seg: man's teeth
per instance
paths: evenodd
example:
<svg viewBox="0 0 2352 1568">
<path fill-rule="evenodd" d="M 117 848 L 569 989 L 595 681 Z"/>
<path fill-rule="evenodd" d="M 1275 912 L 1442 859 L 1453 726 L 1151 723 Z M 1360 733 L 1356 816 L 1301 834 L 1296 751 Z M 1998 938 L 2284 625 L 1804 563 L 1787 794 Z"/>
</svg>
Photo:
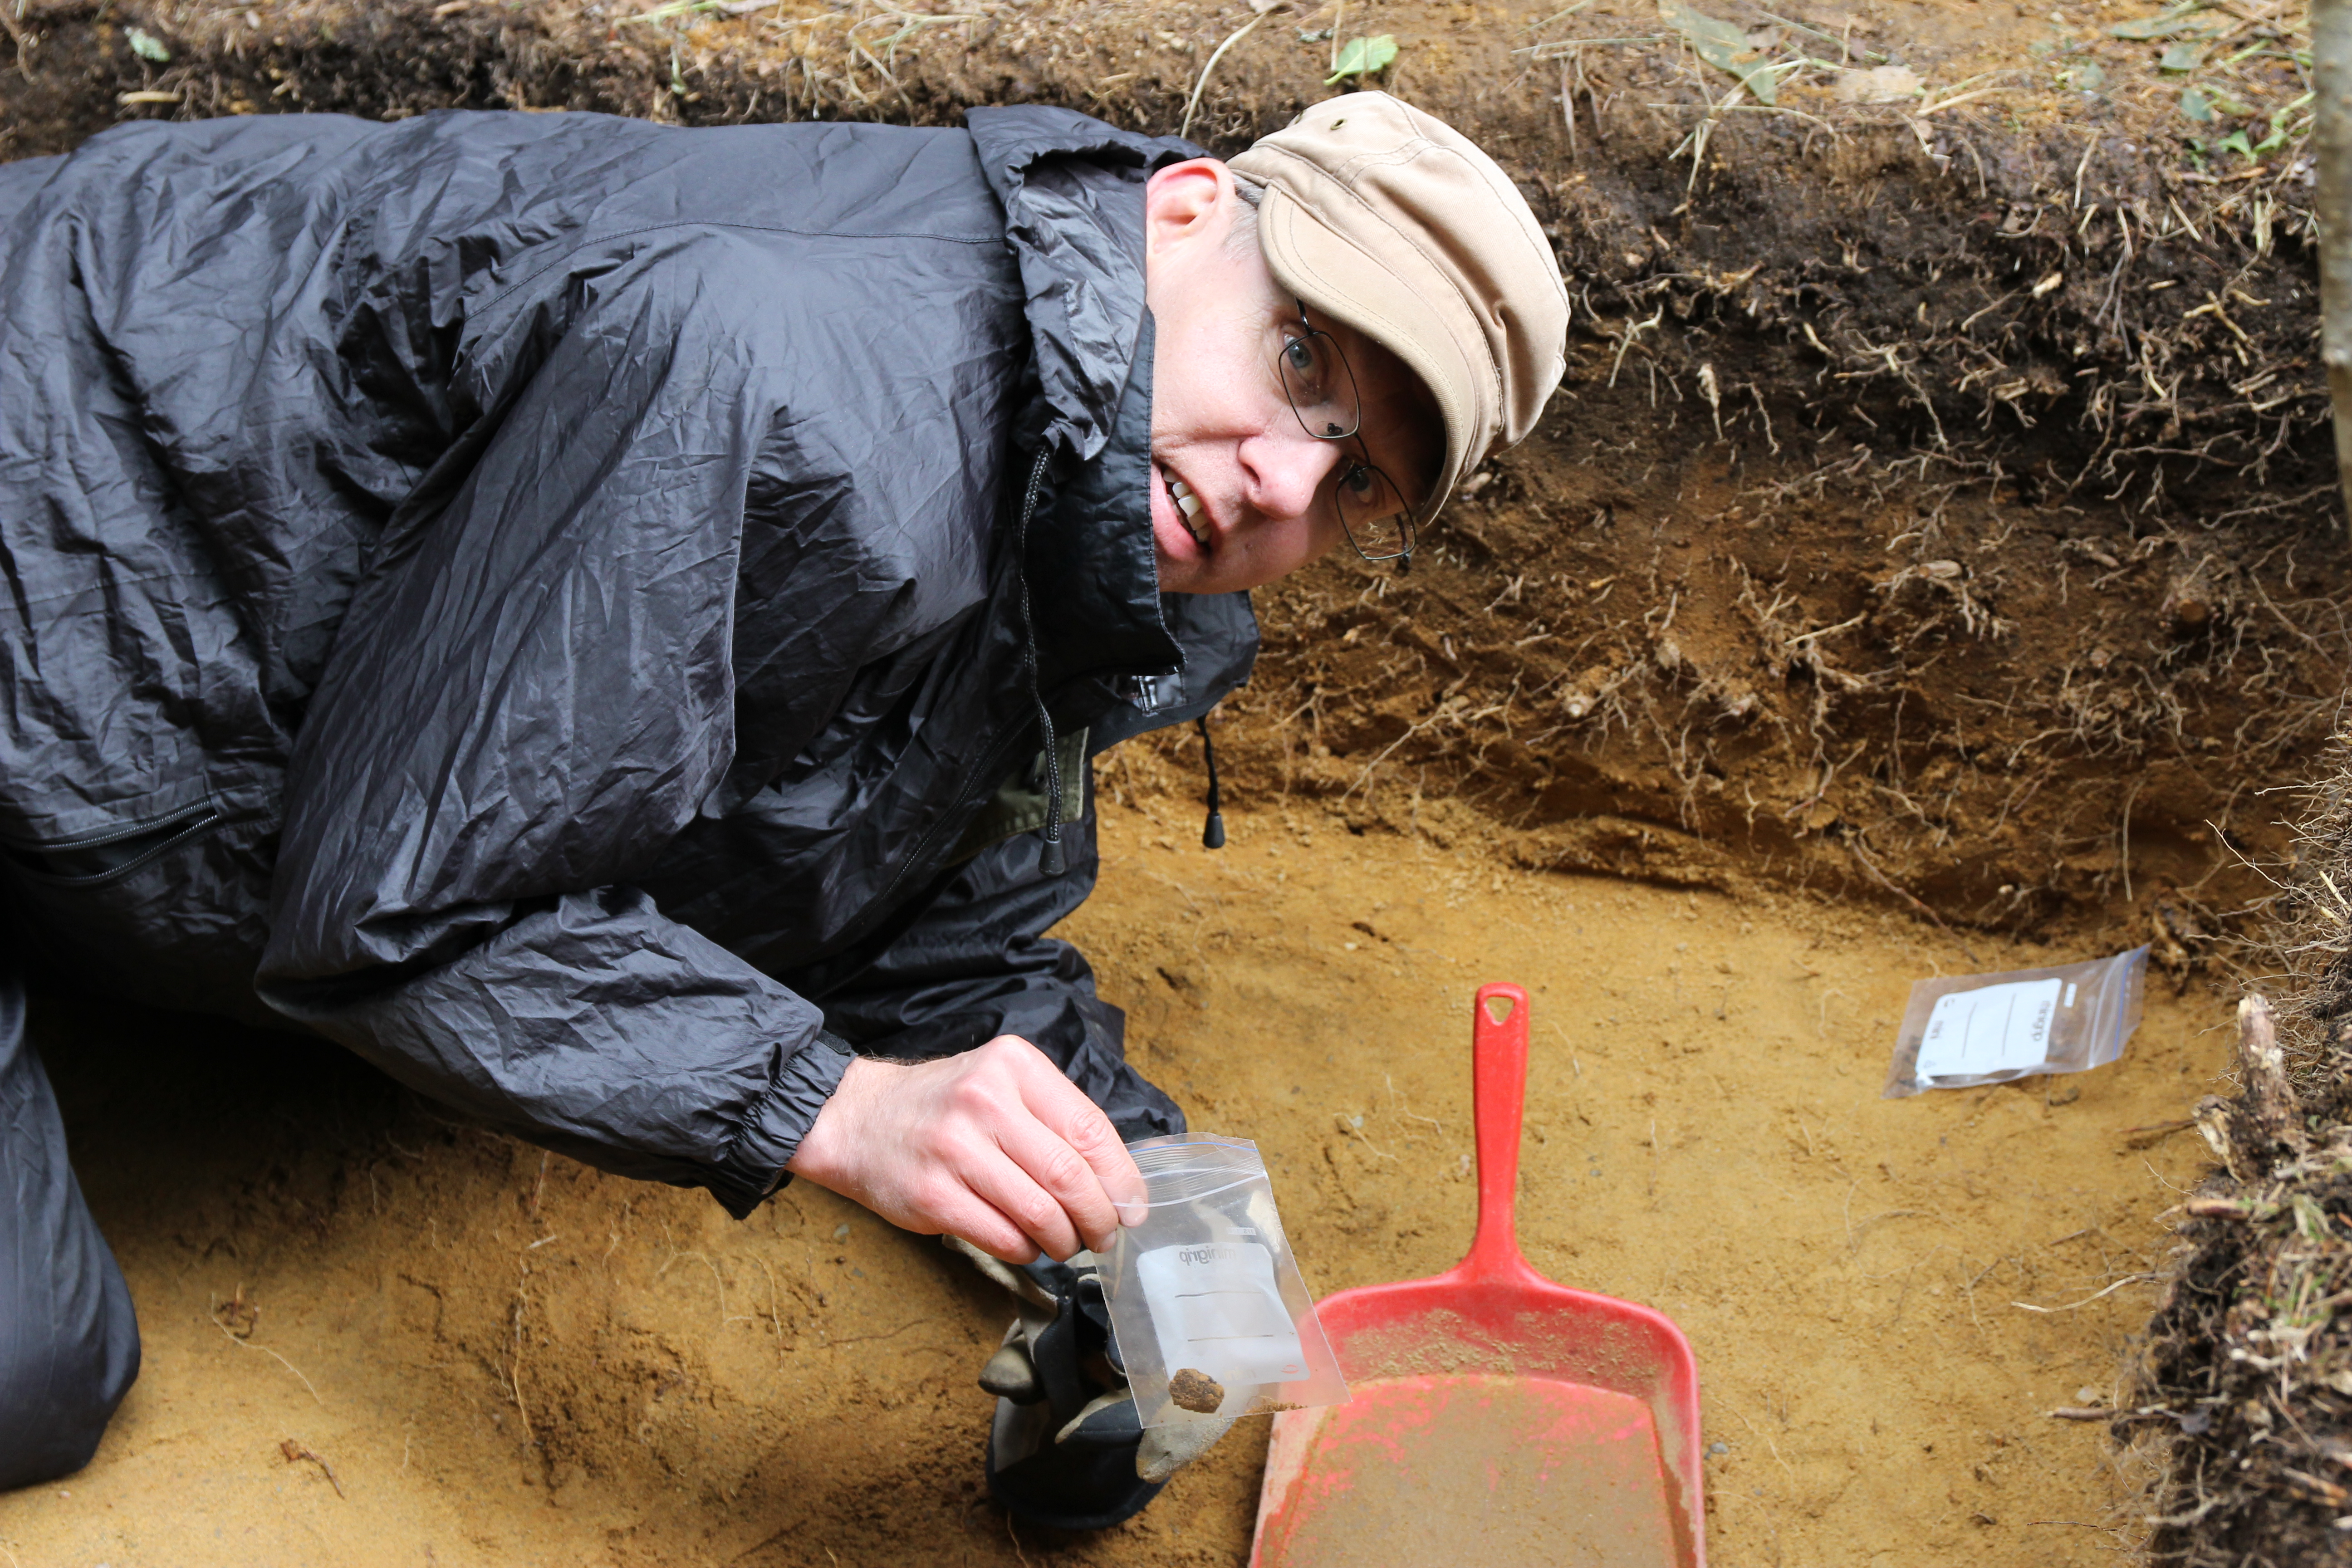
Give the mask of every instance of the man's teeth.
<svg viewBox="0 0 2352 1568">
<path fill-rule="evenodd" d="M 1196 518 L 1202 509 L 1202 503 L 1183 481 L 1171 477 L 1168 481 L 1171 492 L 1178 507 L 1187 520 Z"/>
</svg>

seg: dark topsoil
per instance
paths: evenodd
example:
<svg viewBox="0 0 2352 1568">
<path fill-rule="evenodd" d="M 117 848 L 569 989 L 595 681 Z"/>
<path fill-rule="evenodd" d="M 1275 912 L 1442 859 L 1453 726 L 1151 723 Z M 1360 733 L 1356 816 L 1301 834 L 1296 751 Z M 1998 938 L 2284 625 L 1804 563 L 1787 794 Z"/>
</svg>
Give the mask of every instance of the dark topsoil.
<svg viewBox="0 0 2352 1568">
<path fill-rule="evenodd" d="M 1822 54 L 1874 45 L 1958 86 L 1989 64 L 2000 91 L 1927 116 L 1787 87 L 1778 111 L 1719 115 L 1696 169 L 1675 151 L 1730 79 L 1657 44 L 1530 57 L 1531 42 L 1660 34 L 1631 2 L 1529 30 L 1544 13 L 1355 7 L 1345 31 L 1394 29 L 1405 46 L 1388 84 L 1468 129 L 1500 156 L 1556 233 L 1578 307 L 1570 380 L 1538 436 L 1492 464 L 1404 577 L 1339 561 L 1263 596 L 1269 658 L 1223 726 L 1241 788 L 1323 796 L 1353 825 L 1501 836 L 1521 861 L 1688 882 L 1767 877 L 2029 932 L 2130 927 L 2178 963 L 2263 884 L 2237 866 L 2282 844 L 2258 791 L 2305 771 L 2336 710 L 2347 636 L 2338 609 L 2347 560 L 2326 442 L 2305 167 L 2293 142 L 2262 162 L 2188 156 L 2172 89 L 2142 80 L 2149 45 L 2111 42 L 2037 55 L 2053 28 L 1977 5 L 1806 16 L 1845 45 L 1780 35 Z M 994 4 L 914 32 L 895 14 L 822 7 L 799 16 L 463 4 L 214 10 L 77 5 L 33 8 L 19 74 L 0 73 L 11 153 L 59 151 L 119 117 L 307 109 L 392 117 L 446 106 L 596 109 L 705 123 L 825 114 L 949 121 L 969 101 L 1037 99 L 1171 131 L 1206 49 L 1238 20 L 1204 10 Z M 1314 15 L 1278 14 L 1222 62 L 1195 134 L 1230 151 L 1321 94 Z M 2297 89 L 2292 60 L 2237 74 L 2252 132 Z M 2057 89 L 2104 58 L 2116 85 L 2104 96 Z M 134 23 L 173 53 L 159 64 L 132 50 Z M 2254 46 L 2293 29 L 2231 23 Z"/>
<path fill-rule="evenodd" d="M 1769 50 L 1906 59 L 1929 81 L 1927 103 L 1848 105 L 1801 72 L 1770 111 L 1717 115 L 1695 165 L 1679 149 L 1732 79 L 1664 45 L 1566 44 L 1666 31 L 1636 0 L 1542 23 L 1550 8 L 1349 6 L 1342 32 L 1395 31 L 1404 47 L 1387 84 L 1471 132 L 1515 174 L 1557 240 L 1577 307 L 1569 380 L 1538 435 L 1477 474 L 1407 575 L 1337 560 L 1260 596 L 1269 643 L 1258 682 L 1220 721 L 1239 788 L 1321 797 L 1355 826 L 1499 837 L 1520 862 L 1695 883 L 1767 878 L 2024 933 L 2150 935 L 2176 966 L 2265 885 L 2239 866 L 2283 846 L 2261 789 L 2306 773 L 2343 691 L 2347 552 L 2324 420 L 2306 168 L 2295 140 L 2260 161 L 2190 155 L 2173 84 L 2158 83 L 2140 43 L 1979 4 L 1808 10 L 1816 35 L 1767 26 Z M 1174 131 L 1205 54 L 1247 12 L 991 2 L 929 23 L 857 6 L 425 5 L 34 5 L 17 72 L 0 72 L 8 153 L 57 152 L 121 117 L 315 110 L 390 118 L 447 106 L 595 109 L 700 124 L 834 114 L 940 122 L 973 101 L 1059 101 L 1147 130 Z M 1277 13 L 1221 62 L 1193 133 L 1230 152 L 1321 95 L 1328 11 Z M 2254 137 L 2300 87 L 2293 60 L 2254 58 L 2231 78 Z M 1113 769 L 1112 788 L 1180 783 L 1191 766 L 1184 740 Z M 2231 12 L 2231 47 L 2292 45 L 2293 19 L 2250 23 Z M 1989 79 L 1996 89 L 1944 110 L 1932 100 Z M 135 25 L 172 55 L 157 63 L 132 49 Z M 2064 89 L 2104 59 L 2104 94 Z"/>
<path fill-rule="evenodd" d="M 2179 1240 L 2129 1398 L 2105 1417 L 2119 1438 L 2165 1449 L 2167 1478 L 2148 1544 L 2151 1560 L 2192 1568 L 2282 1568 L 2352 1561 L 2352 748 L 2340 739 L 2297 804 L 2295 868 L 2265 928 L 2273 967 L 2283 973 L 2273 1048 L 2271 1008 L 2242 1004 L 2237 1098 L 2200 1102 L 2195 1121 L 2220 1163 L 2184 1204 Z"/>
</svg>

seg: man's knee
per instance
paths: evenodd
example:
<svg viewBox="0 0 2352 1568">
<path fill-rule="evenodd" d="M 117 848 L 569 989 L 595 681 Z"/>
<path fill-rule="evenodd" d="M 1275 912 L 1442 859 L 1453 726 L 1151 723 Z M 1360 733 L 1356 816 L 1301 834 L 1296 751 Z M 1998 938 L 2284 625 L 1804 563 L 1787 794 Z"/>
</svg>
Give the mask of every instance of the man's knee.
<svg viewBox="0 0 2352 1568">
<path fill-rule="evenodd" d="M 87 1463 L 139 1368 L 139 1339 L 133 1309 L 122 1276 L 84 1200 L 68 1159 L 65 1131 L 48 1081 L 24 1033 L 24 993 L 14 975 L 0 966 L 0 1490 L 68 1475 Z"/>
<path fill-rule="evenodd" d="M 119 1269 L 94 1233 L 89 1239 L 96 1256 L 58 1260 L 79 1277 L 0 1282 L 0 1491 L 69 1475 L 86 1465 L 140 1368 L 140 1345 L 135 1316 Z"/>
</svg>

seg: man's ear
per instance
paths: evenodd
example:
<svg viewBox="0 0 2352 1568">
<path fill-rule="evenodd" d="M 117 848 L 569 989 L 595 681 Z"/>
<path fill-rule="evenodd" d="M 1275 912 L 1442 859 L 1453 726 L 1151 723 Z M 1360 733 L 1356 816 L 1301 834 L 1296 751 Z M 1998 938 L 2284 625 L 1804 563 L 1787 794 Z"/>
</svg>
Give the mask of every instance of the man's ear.
<svg viewBox="0 0 2352 1568">
<path fill-rule="evenodd" d="M 1171 164 L 1153 174 L 1147 184 L 1145 217 L 1148 257 L 1162 254 L 1171 248 L 1206 241 L 1222 243 L 1233 219 L 1229 205 L 1236 200 L 1231 174 L 1220 160 L 1202 158 Z"/>
</svg>

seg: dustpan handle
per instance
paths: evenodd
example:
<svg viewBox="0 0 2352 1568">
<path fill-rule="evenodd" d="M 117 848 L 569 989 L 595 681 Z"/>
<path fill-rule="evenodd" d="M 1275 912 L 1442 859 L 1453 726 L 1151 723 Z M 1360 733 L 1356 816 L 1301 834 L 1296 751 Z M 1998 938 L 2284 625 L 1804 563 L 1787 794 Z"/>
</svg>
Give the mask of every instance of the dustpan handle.
<svg viewBox="0 0 2352 1568">
<path fill-rule="evenodd" d="M 1469 1277 L 1496 1279 L 1514 1279 L 1530 1272 L 1516 1241 L 1515 1205 L 1528 1053 L 1528 998 L 1522 986 L 1497 982 L 1479 988 L 1474 1007 L 1474 1096 L 1479 1206 L 1475 1238 L 1460 1271 Z"/>
</svg>

